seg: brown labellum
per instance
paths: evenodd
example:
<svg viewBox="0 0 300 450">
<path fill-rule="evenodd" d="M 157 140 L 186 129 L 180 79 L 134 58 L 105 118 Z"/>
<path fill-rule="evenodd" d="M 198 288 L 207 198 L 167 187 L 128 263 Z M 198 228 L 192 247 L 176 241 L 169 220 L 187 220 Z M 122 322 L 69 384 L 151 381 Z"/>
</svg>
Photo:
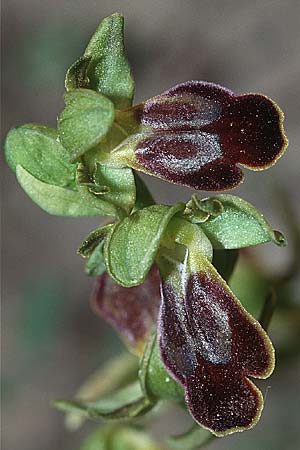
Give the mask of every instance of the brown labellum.
<svg viewBox="0 0 300 450">
<path fill-rule="evenodd" d="M 223 281 L 215 272 L 203 271 L 182 276 L 182 288 L 178 289 L 167 282 L 162 283 L 162 302 L 159 323 L 160 348 L 163 361 L 169 373 L 185 387 L 187 405 L 192 415 L 197 422 L 217 435 L 223 435 L 250 428 L 258 421 L 263 405 L 263 399 L 261 393 L 247 377 L 267 378 L 274 369 L 274 351 L 268 336 L 256 320 L 248 314 Z"/>
<path fill-rule="evenodd" d="M 177 86 L 135 108 L 138 119 L 147 133 L 140 138 L 133 148 L 137 162 L 134 167 L 172 182 L 203 190 L 224 190 L 232 188 L 241 183 L 244 177 L 243 172 L 235 164 L 240 164 L 253 170 L 261 170 L 272 166 L 283 153 L 288 143 L 283 130 L 283 114 L 277 105 L 270 99 L 260 94 L 251 94 L 236 96 L 233 92 L 212 83 L 191 81 Z"/>
</svg>

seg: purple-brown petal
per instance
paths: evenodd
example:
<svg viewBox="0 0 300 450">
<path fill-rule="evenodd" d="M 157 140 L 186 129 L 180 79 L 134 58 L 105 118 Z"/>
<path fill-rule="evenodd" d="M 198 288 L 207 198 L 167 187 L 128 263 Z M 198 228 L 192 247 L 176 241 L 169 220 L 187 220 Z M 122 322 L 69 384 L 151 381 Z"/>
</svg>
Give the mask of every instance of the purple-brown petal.
<svg viewBox="0 0 300 450">
<path fill-rule="evenodd" d="M 153 98 L 145 102 L 143 112 L 139 114 L 141 122 L 144 126 L 148 126 L 155 130 L 165 130 L 172 131 L 200 129 L 204 126 L 214 122 L 221 117 L 223 106 L 228 103 L 233 94 L 230 90 L 213 83 L 198 81 L 192 81 L 180 84 Z"/>
<path fill-rule="evenodd" d="M 105 273 L 97 278 L 95 288 L 92 297 L 92 304 L 96 312 L 101 316 L 117 330 L 128 346 L 132 351 L 140 356 L 142 355 L 147 339 L 156 325 L 160 302 L 160 293 L 159 289 L 160 281 L 159 274 L 157 268 L 153 266 L 144 282 L 138 286 L 130 288 L 124 288 L 116 283 Z"/>
<path fill-rule="evenodd" d="M 159 321 L 160 346 L 162 359 L 168 370 L 185 388 L 187 404 L 195 420 L 216 434 L 222 435 L 249 428 L 255 424 L 259 418 L 263 403 L 261 393 L 247 377 L 266 378 L 272 372 L 274 365 L 273 347 L 268 337 L 256 320 L 246 312 L 235 298 L 224 282 L 207 272 L 200 272 L 189 275 L 184 288 L 179 294 L 169 283 L 164 282 L 162 286 L 162 302 Z"/>
</svg>

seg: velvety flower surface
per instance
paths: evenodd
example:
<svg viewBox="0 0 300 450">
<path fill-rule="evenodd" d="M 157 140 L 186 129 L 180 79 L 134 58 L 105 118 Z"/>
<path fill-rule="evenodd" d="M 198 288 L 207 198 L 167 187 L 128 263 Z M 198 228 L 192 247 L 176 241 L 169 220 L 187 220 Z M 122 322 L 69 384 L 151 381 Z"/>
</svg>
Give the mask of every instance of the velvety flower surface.
<svg viewBox="0 0 300 450">
<path fill-rule="evenodd" d="M 283 153 L 288 143 L 283 130 L 283 114 L 277 105 L 267 97 L 257 94 L 236 95 L 227 89 L 212 83 L 197 81 L 191 81 L 179 85 L 135 107 L 141 132 L 132 136 L 120 146 L 118 150 L 129 149 L 134 152 L 129 158 L 132 167 L 174 183 L 181 184 L 197 189 L 206 190 L 224 190 L 232 188 L 241 183 L 244 177 L 242 170 L 236 164 L 240 164 L 252 170 L 261 170 L 272 166 Z"/>
<path fill-rule="evenodd" d="M 95 311 L 99 314 L 117 330 L 130 348 L 138 355 L 142 355 L 148 337 L 156 326 L 158 313 L 160 304 L 160 290 L 159 292 L 160 280 L 157 268 L 153 266 L 144 282 L 140 286 L 129 288 L 124 288 L 116 283 L 105 273 L 97 278 L 92 300 Z"/>
<path fill-rule="evenodd" d="M 187 404 L 192 415 L 197 422 L 219 436 L 249 428 L 258 421 L 263 405 L 262 394 L 247 377 L 267 378 L 274 369 L 274 350 L 268 337 L 258 322 L 244 309 L 212 266 L 204 260 L 204 269 L 192 274 L 184 264 L 177 268 L 177 282 L 168 277 L 162 282 L 162 302 L 159 321 L 159 340 L 162 359 L 169 373 L 181 383 L 185 390 Z"/>
</svg>

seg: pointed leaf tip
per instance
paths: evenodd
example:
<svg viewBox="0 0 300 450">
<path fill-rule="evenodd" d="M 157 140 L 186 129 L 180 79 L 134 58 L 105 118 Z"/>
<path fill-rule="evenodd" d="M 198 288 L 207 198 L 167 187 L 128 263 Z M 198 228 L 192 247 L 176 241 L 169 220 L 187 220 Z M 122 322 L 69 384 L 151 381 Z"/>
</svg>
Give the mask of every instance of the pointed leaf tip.
<svg viewBox="0 0 300 450">
<path fill-rule="evenodd" d="M 131 106 L 134 93 L 134 82 L 125 50 L 124 41 L 124 18 L 120 13 L 115 13 L 106 18 L 102 21 L 90 40 L 83 55 L 68 69 L 66 76 L 65 85 L 67 91 L 78 88 L 86 88 L 97 91 L 111 100 L 116 108 L 121 110 Z"/>
<path fill-rule="evenodd" d="M 237 249 L 265 243 L 268 242 L 273 242 L 277 245 L 282 246 L 287 245 L 284 237 L 279 231 L 274 231 L 261 212 L 248 202 L 238 197 L 227 194 L 221 194 L 215 197 L 211 197 L 211 200 L 216 199 L 223 205 L 223 211 L 216 216 L 211 215 L 207 220 L 199 225 L 206 234 L 212 243 L 215 249 Z"/>
</svg>

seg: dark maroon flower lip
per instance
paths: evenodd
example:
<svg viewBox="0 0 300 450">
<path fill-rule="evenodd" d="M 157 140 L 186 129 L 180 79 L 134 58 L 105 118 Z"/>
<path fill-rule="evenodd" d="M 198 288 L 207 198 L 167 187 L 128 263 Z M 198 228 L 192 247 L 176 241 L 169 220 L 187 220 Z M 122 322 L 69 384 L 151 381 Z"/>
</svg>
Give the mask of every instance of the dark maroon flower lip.
<svg viewBox="0 0 300 450">
<path fill-rule="evenodd" d="M 236 165 L 239 164 L 252 170 L 264 170 L 274 165 L 286 149 L 288 142 L 283 129 L 283 114 L 279 107 L 269 98 L 260 94 L 236 95 L 229 90 L 213 83 L 198 81 L 192 81 L 180 84 L 134 108 L 140 127 L 140 133 L 130 138 L 136 161 L 132 163 L 135 168 L 177 184 L 182 184 L 196 189 L 217 191 L 230 189 L 241 183 L 244 177 L 242 170 Z"/>
<path fill-rule="evenodd" d="M 272 373 L 274 366 L 274 350 L 268 337 L 257 321 L 246 312 L 219 276 L 215 277 L 215 272 L 200 272 L 189 275 L 180 294 L 168 281 L 162 283 L 162 301 L 159 319 L 159 342 L 162 359 L 168 371 L 185 389 L 187 405 L 193 417 L 199 424 L 220 436 L 251 428 L 259 419 L 263 405 L 262 394 L 248 378 L 250 376 L 257 378 L 266 378 Z"/>
<path fill-rule="evenodd" d="M 157 268 L 153 265 L 146 279 L 141 285 L 130 288 L 124 288 L 116 283 L 105 273 L 97 278 L 91 301 L 94 310 L 116 329 L 127 345 L 134 353 L 140 356 L 142 355 L 148 338 L 156 326 L 160 302 L 160 293 L 159 289 L 160 281 L 159 274 Z"/>
</svg>

